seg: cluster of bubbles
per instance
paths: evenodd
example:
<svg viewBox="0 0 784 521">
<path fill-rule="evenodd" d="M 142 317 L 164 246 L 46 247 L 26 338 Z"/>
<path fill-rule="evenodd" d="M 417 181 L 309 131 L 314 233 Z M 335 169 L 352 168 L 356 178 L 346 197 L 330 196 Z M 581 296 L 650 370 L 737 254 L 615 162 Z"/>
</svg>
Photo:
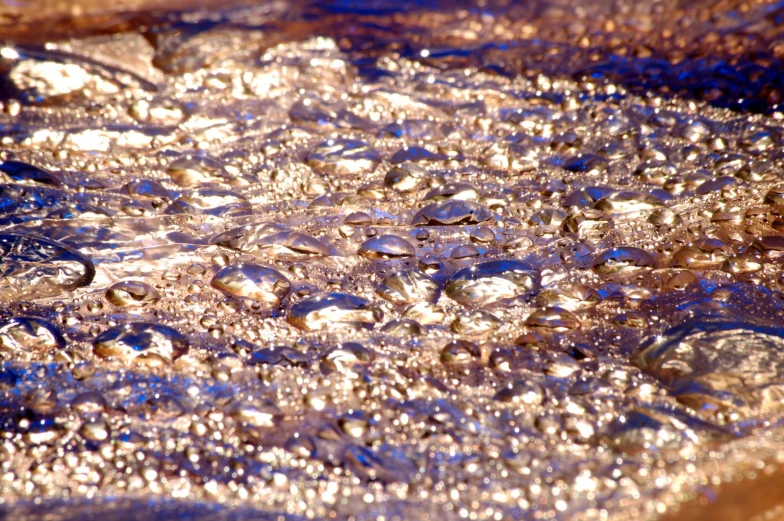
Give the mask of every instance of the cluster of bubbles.
<svg viewBox="0 0 784 521">
<path fill-rule="evenodd" d="M 383 10 L 352 27 L 363 37 L 345 42 L 317 35 L 296 38 L 282 25 L 265 31 L 266 8 L 250 8 L 221 23 L 182 21 L 138 32 L 3 49 L 0 72 L 6 94 L 0 127 L 0 506 L 22 517 L 40 515 L 40 501 L 62 499 L 51 512 L 145 510 L 130 499 L 141 496 L 161 501 L 151 517 L 182 515 L 358 519 L 654 519 L 709 484 L 742 480 L 780 464 L 784 406 L 784 166 L 782 118 L 768 89 L 763 115 L 728 110 L 749 108 L 728 90 L 694 99 L 641 90 L 607 66 L 579 67 L 571 74 L 508 75 L 497 64 L 505 55 L 510 68 L 521 47 L 467 45 L 410 52 L 384 39 Z M 475 31 L 492 15 L 435 12 L 445 28 Z M 544 60 L 569 60 L 569 50 L 553 45 Z M 748 20 L 777 24 L 775 13 L 751 11 Z M 509 32 L 510 11 L 493 26 Z M 337 7 L 325 27 L 344 16 Z"/>
</svg>

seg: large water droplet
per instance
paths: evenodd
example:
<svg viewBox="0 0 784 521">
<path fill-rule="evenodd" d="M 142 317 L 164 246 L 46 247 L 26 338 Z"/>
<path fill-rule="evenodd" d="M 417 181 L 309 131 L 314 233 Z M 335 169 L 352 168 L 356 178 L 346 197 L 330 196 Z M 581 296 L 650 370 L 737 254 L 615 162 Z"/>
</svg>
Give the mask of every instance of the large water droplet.
<svg viewBox="0 0 784 521">
<path fill-rule="evenodd" d="M 476 224 L 488 221 L 494 217 L 491 211 L 485 207 L 475 202 L 458 200 L 447 200 L 446 202 L 440 203 L 434 203 L 426 206 L 416 213 L 412 220 L 411 224 L 416 226 L 431 225 L 457 225 Z"/>
<path fill-rule="evenodd" d="M 566 310 L 555 307 L 548 307 L 544 309 L 535 311 L 526 319 L 526 326 L 557 331 L 566 331 L 580 328 L 581 324 L 578 318 L 572 313 Z"/>
<path fill-rule="evenodd" d="M 56 326 L 42 319 L 35 317 L 14 317 L 0 322 L 0 356 L 11 356 L 16 359 L 21 359 L 27 361 L 40 361 L 44 356 L 52 351 L 65 347 L 66 341 Z"/>
<path fill-rule="evenodd" d="M 712 269 L 721 266 L 728 256 L 728 249 L 719 239 L 699 241 L 692 245 L 683 247 L 672 255 L 672 266 L 681 268 L 704 269 Z"/>
<path fill-rule="evenodd" d="M 314 170 L 324 173 L 337 175 L 360 174 L 372 169 L 380 162 L 380 157 L 377 151 L 362 141 L 346 139 L 336 139 L 321 143 L 311 148 L 306 157 L 306 161 Z"/>
<path fill-rule="evenodd" d="M 495 330 L 502 325 L 502 321 L 494 315 L 484 310 L 474 310 L 464 313 L 458 314 L 451 326 L 452 331 L 456 333 L 468 335 L 481 335 Z"/>
<path fill-rule="evenodd" d="M 58 295 L 66 291 L 89 285 L 95 276 L 95 269 L 91 260 L 84 255 L 62 243 L 38 236 L 15 234 L 1 234 L 0 242 L 0 299 L 5 300 L 45 298 Z"/>
<path fill-rule="evenodd" d="M 528 294 L 538 288 L 540 281 L 538 273 L 529 265 L 521 261 L 509 260 L 501 260 L 482 263 L 460 270 L 451 277 L 446 285 L 445 289 L 447 296 L 463 304 L 483 306 L 504 299 L 512 298 Z"/>
<path fill-rule="evenodd" d="M 228 174 L 225 171 L 222 164 L 211 158 L 204 156 L 186 156 L 172 161 L 167 168 L 167 173 L 177 185 L 184 187 L 196 187 L 205 184 L 220 182 L 226 182 Z"/>
<path fill-rule="evenodd" d="M 211 281 L 212 286 L 231 296 L 246 298 L 261 302 L 269 306 L 278 306 L 289 293 L 291 285 L 287 278 L 276 270 L 259 265 L 244 263 L 222 268 Z"/>
<path fill-rule="evenodd" d="M 434 302 L 438 299 L 439 291 L 439 286 L 432 278 L 418 270 L 413 269 L 396 272 L 384 278 L 378 287 L 377 292 L 380 296 L 389 301 L 398 304 L 409 304 L 422 301 Z"/>
<path fill-rule="evenodd" d="M 155 366 L 164 363 L 169 363 L 183 355 L 188 351 L 189 343 L 186 337 L 173 328 L 159 324 L 154 323 L 134 322 L 110 328 L 96 338 L 94 342 L 94 353 L 101 358 L 117 359 L 127 364 L 134 363 L 141 363 Z"/>
<path fill-rule="evenodd" d="M 358 254 L 364 257 L 375 259 L 382 258 L 405 257 L 415 255 L 415 249 L 407 240 L 395 235 L 384 235 L 372 238 L 365 241 L 361 244 L 358 250 Z"/>
<path fill-rule="evenodd" d="M 131 307 L 142 306 L 154 302 L 160 298 L 158 291 L 147 283 L 136 281 L 123 281 L 112 285 L 106 292 L 106 299 L 116 306 L 123 307 Z"/>
<path fill-rule="evenodd" d="M 427 177 L 427 171 L 422 167 L 415 163 L 403 163 L 390 169 L 385 176 L 384 181 L 385 185 L 399 192 L 410 192 L 416 190 L 419 186 Z"/>
<path fill-rule="evenodd" d="M 464 182 L 447 183 L 431 190 L 425 195 L 424 200 L 431 200 L 438 201 L 451 199 L 456 200 L 475 200 L 479 198 L 479 192 L 475 186 L 470 183 Z"/>
<path fill-rule="evenodd" d="M 367 300 L 357 296 L 340 293 L 328 293 L 307 298 L 302 300 L 291 307 L 288 318 L 289 322 L 299 328 L 310 331 L 333 327 L 371 328 L 384 317 L 382 312 Z"/>
<path fill-rule="evenodd" d="M 642 268 L 651 268 L 656 267 L 656 260 L 654 256 L 648 252 L 639 248 L 631 247 L 618 247 L 604 252 L 595 258 L 593 264 L 593 269 L 600 274 L 621 274 L 634 272 Z"/>
<path fill-rule="evenodd" d="M 252 209 L 251 205 L 247 199 L 238 193 L 223 190 L 205 189 L 199 189 L 182 195 L 173 201 L 166 210 L 166 214 L 181 214 L 221 216 L 236 215 L 249 215 Z"/>
<path fill-rule="evenodd" d="M 765 391 L 784 385 L 784 362 L 781 355 L 784 350 L 784 333 L 779 328 L 715 318 L 694 318 L 648 340 L 635 358 L 636 363 L 662 381 L 678 399 L 706 417 L 714 417 L 718 414 L 730 419 L 782 409 L 782 402 L 772 393 Z"/>
<path fill-rule="evenodd" d="M 328 246 L 319 240 L 300 232 L 288 230 L 279 225 L 271 224 L 258 224 L 244 226 L 225 232 L 213 238 L 212 243 L 255 255 L 260 257 L 269 256 L 276 256 L 286 258 L 316 255 L 329 256 L 331 251 Z"/>
<path fill-rule="evenodd" d="M 637 214 L 654 210 L 656 208 L 663 206 L 663 201 L 659 198 L 651 194 L 632 192 L 615 192 L 599 199 L 594 205 L 595 209 L 601 210 L 610 214 Z"/>
</svg>

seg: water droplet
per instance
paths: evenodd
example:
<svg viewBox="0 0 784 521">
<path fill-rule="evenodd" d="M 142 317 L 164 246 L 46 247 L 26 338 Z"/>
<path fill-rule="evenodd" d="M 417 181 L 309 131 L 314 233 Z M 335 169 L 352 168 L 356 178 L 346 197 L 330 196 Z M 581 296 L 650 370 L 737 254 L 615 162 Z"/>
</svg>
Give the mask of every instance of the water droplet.
<svg viewBox="0 0 784 521">
<path fill-rule="evenodd" d="M 328 293 L 307 298 L 298 302 L 291 307 L 288 318 L 289 322 L 299 328 L 310 331 L 323 329 L 329 327 L 371 328 L 382 319 L 382 312 L 367 300 L 357 296 L 340 293 Z"/>
<path fill-rule="evenodd" d="M 472 335 L 481 335 L 496 330 L 502 325 L 502 321 L 494 315 L 484 310 L 476 310 L 457 315 L 451 326 L 452 331 L 459 334 Z"/>
<path fill-rule="evenodd" d="M 135 198 L 148 199 L 153 200 L 153 207 L 159 207 L 163 205 L 164 201 L 168 201 L 172 199 L 171 194 L 160 184 L 151 180 L 139 180 L 132 181 L 124 185 L 121 190 L 128 195 Z"/>
<path fill-rule="evenodd" d="M 658 378 L 678 399 L 691 407 L 698 413 L 708 418 L 721 414 L 727 418 L 744 417 L 780 408 L 779 400 L 766 401 L 764 389 L 780 383 L 780 376 L 784 369 L 778 355 L 784 348 L 784 336 L 778 328 L 714 318 L 695 318 L 672 328 L 660 336 L 653 337 L 644 344 L 635 359 L 638 365 Z"/>
<path fill-rule="evenodd" d="M 336 371 L 351 376 L 359 376 L 353 370 L 356 366 L 368 364 L 373 361 L 375 357 L 374 353 L 360 344 L 353 342 L 347 342 L 330 350 L 321 357 L 321 370 L 327 374 Z"/>
<path fill-rule="evenodd" d="M 480 256 L 480 252 L 478 248 L 472 244 L 466 244 L 455 247 L 450 253 L 450 259 L 462 260 L 474 258 Z"/>
<path fill-rule="evenodd" d="M 311 148 L 306 157 L 307 164 L 319 172 L 336 175 L 361 174 L 374 168 L 381 161 L 378 152 L 362 141 L 346 139 L 336 139 L 321 143 Z"/>
<path fill-rule="evenodd" d="M 226 182 L 228 174 L 224 170 L 223 165 L 217 161 L 207 156 L 191 156 L 190 155 L 176 159 L 169 164 L 167 168 L 167 173 L 176 184 L 182 187 L 195 187 L 206 184 L 220 182 Z"/>
<path fill-rule="evenodd" d="M 359 247 L 358 254 L 364 257 L 373 259 L 384 258 L 415 256 L 415 249 L 407 240 L 395 235 L 383 235 L 381 236 L 372 238 L 363 242 Z"/>
<path fill-rule="evenodd" d="M 604 211 L 612 215 L 617 214 L 636 214 L 644 212 L 648 212 L 663 205 L 663 201 L 659 198 L 651 194 L 632 192 L 614 192 L 603 197 L 594 204 L 594 208 L 600 210 Z"/>
<path fill-rule="evenodd" d="M 600 186 L 590 186 L 571 193 L 563 200 L 563 206 L 568 207 L 575 207 L 582 208 L 591 207 L 599 200 L 606 196 L 615 192 L 612 188 Z"/>
<path fill-rule="evenodd" d="M 447 296 L 465 305 L 474 305 L 483 306 L 502 300 L 529 294 L 538 288 L 540 281 L 538 273 L 529 265 L 520 261 L 510 260 L 506 261 L 491 261 L 479 264 L 460 270 L 451 277 L 446 285 L 445 289 Z"/>
<path fill-rule="evenodd" d="M 438 325 L 442 324 L 446 317 L 444 309 L 437 305 L 429 302 L 419 302 L 410 305 L 405 308 L 402 313 L 405 318 L 416 321 L 418 324 L 429 325 Z"/>
<path fill-rule="evenodd" d="M 568 159 L 563 163 L 563 167 L 570 172 L 574 172 L 592 176 L 597 176 L 607 170 L 608 166 L 607 160 L 603 157 L 591 154 L 579 154 Z"/>
<path fill-rule="evenodd" d="M 569 378 L 580 372 L 580 367 L 576 359 L 573 357 L 563 353 L 559 353 L 553 355 L 545 364 L 544 373 L 553 377 L 562 379 Z"/>
<path fill-rule="evenodd" d="M 526 326 L 553 330 L 556 331 L 567 331 L 573 329 L 577 329 L 581 327 L 581 323 L 574 314 L 566 310 L 555 307 L 548 307 L 541 310 L 534 311 L 526 320 Z"/>
<path fill-rule="evenodd" d="M 537 155 L 536 150 L 519 144 L 510 144 L 499 142 L 488 147 L 482 154 L 482 163 L 489 167 L 501 170 L 510 170 L 523 173 L 533 171 L 539 167 L 539 161 Z"/>
<path fill-rule="evenodd" d="M 484 226 L 480 226 L 473 230 L 470 235 L 471 240 L 476 243 L 485 244 L 489 244 L 495 242 L 496 238 L 494 232 L 489 228 Z"/>
<path fill-rule="evenodd" d="M 573 311 L 594 306 L 601 301 L 601 296 L 595 289 L 582 284 L 576 283 L 561 286 L 557 288 L 546 288 L 542 290 L 536 298 L 536 304 L 541 307 L 555 307 L 562 308 L 569 311 Z"/>
<path fill-rule="evenodd" d="M 100 393 L 96 391 L 87 391 L 76 396 L 70 403 L 70 408 L 75 412 L 81 415 L 86 416 L 93 415 L 105 412 L 108 408 L 108 404 L 106 398 Z"/>
<path fill-rule="evenodd" d="M 439 201 L 452 199 L 453 200 L 475 200 L 479 198 L 479 191 L 472 184 L 464 182 L 447 183 L 431 190 L 425 195 L 424 200 L 430 200 Z"/>
<path fill-rule="evenodd" d="M 705 240 L 699 241 L 692 245 L 683 247 L 672 255 L 672 267 L 699 269 L 711 269 L 718 268 L 728 258 L 728 252 L 726 247 L 722 241 L 715 239 L 713 240 Z"/>
<path fill-rule="evenodd" d="M 281 225 L 267 224 L 258 224 L 245 226 L 228 231 L 213 238 L 212 243 L 261 257 L 268 256 L 275 256 L 285 258 L 295 258 L 315 255 L 330 256 L 329 247 L 319 240 L 300 232 L 282 229 Z"/>
<path fill-rule="evenodd" d="M 437 301 L 440 291 L 439 286 L 432 278 L 418 270 L 414 269 L 409 269 L 396 272 L 384 278 L 376 290 L 379 295 L 385 299 L 396 304 L 409 304 L 421 301 L 433 302 Z"/>
<path fill-rule="evenodd" d="M 47 414 L 52 412 L 58 407 L 58 396 L 56 390 L 46 387 L 41 387 L 32 390 L 25 398 L 25 402 L 27 406 L 38 414 Z"/>
<path fill-rule="evenodd" d="M 463 364 L 472 362 L 480 357 L 480 352 L 476 344 L 472 342 L 463 340 L 457 340 L 449 343 L 442 348 L 440 358 L 441 362 L 448 365 Z"/>
<path fill-rule="evenodd" d="M 505 387 L 500 390 L 494 395 L 493 399 L 501 402 L 519 405 L 541 405 L 546 395 L 544 389 L 539 385 L 535 383 L 522 380 L 517 380 L 510 383 Z"/>
<path fill-rule="evenodd" d="M 114 284 L 108 288 L 105 295 L 107 300 L 114 305 L 120 307 L 131 307 L 142 306 L 157 301 L 160 297 L 159 292 L 154 288 L 146 283 L 138 281 L 123 281 Z"/>
<path fill-rule="evenodd" d="M 596 272 L 606 275 L 631 273 L 643 268 L 651 268 L 656 267 L 656 260 L 653 255 L 639 248 L 631 247 L 620 247 L 608 250 L 599 255 L 594 259 L 593 268 Z"/>
<path fill-rule="evenodd" d="M 238 404 L 232 413 L 232 417 L 238 422 L 244 425 L 259 428 L 273 428 L 279 423 L 283 416 L 278 406 L 269 400 Z"/>
<path fill-rule="evenodd" d="M 406 162 L 395 166 L 388 171 L 384 179 L 384 184 L 398 192 L 411 192 L 416 190 L 427 177 L 427 171 L 422 167 L 415 163 Z"/>
<path fill-rule="evenodd" d="M 291 284 L 288 279 L 276 270 L 255 264 L 243 263 L 224 267 L 215 275 L 211 282 L 212 286 L 231 296 L 251 299 L 274 307 L 279 306 L 281 302 L 290 292 Z"/>
<path fill-rule="evenodd" d="M 197 189 L 182 195 L 173 201 L 166 210 L 166 214 L 174 215 L 180 214 L 222 216 L 237 215 L 249 215 L 252 209 L 251 205 L 247 199 L 241 195 L 232 191 L 209 189 Z"/>
<path fill-rule="evenodd" d="M 47 354 L 65 347 L 66 341 L 56 326 L 40 318 L 20 316 L 0 321 L 0 355 L 9 356 L 27 361 L 37 361 Z"/>
<path fill-rule="evenodd" d="M 347 225 L 357 226 L 361 226 L 368 225 L 372 224 L 372 220 L 371 216 L 364 212 L 353 212 L 346 216 L 343 222 Z"/>
<path fill-rule="evenodd" d="M 362 438 L 367 431 L 370 425 L 369 419 L 366 414 L 360 411 L 352 411 L 341 416 L 341 417 L 338 421 L 338 425 L 344 433 L 353 438 Z"/>
<path fill-rule="evenodd" d="M 381 331 L 390 335 L 397 337 L 407 337 L 418 336 L 422 334 L 422 327 L 417 321 L 409 319 L 403 319 L 401 320 L 394 320 L 387 323 L 382 327 Z"/>
<path fill-rule="evenodd" d="M 475 202 L 458 200 L 448 200 L 441 203 L 433 203 L 426 206 L 416 213 L 412 220 L 411 224 L 415 226 L 432 225 L 456 225 L 477 224 L 488 221 L 493 218 L 493 214 L 485 207 Z"/>
<path fill-rule="evenodd" d="M 86 440 L 94 442 L 103 442 L 108 440 L 111 435 L 110 425 L 102 418 L 94 418 L 82 424 L 79 430 L 79 434 Z"/>
<path fill-rule="evenodd" d="M 189 347 L 189 343 L 186 337 L 173 328 L 159 324 L 138 322 L 112 327 L 97 337 L 94 343 L 94 353 L 101 358 L 117 359 L 127 364 L 132 363 L 142 363 L 154 366 L 163 363 L 169 363 L 187 352 Z"/>
<path fill-rule="evenodd" d="M 1 234 L 0 239 L 0 286 L 3 300 L 32 299 L 50 297 L 90 284 L 95 276 L 95 269 L 91 260 L 77 251 L 59 242 L 32 235 L 10 234 Z"/>
</svg>

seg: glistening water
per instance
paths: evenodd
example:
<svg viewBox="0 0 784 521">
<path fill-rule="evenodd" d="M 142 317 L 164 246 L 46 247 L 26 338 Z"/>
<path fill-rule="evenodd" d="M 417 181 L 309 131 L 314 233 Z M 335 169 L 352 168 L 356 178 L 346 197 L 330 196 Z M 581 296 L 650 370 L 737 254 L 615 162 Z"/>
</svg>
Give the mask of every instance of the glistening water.
<svg viewBox="0 0 784 521">
<path fill-rule="evenodd" d="M 784 3 L 768 1 L 659 1 L 279 1 L 218 7 L 141 1 L 115 5 L 6 2 L 0 9 L 0 220 L 0 516 L 14 521 L 103 519 L 296 520 L 771 520 L 784 518 L 784 107 Z"/>
</svg>

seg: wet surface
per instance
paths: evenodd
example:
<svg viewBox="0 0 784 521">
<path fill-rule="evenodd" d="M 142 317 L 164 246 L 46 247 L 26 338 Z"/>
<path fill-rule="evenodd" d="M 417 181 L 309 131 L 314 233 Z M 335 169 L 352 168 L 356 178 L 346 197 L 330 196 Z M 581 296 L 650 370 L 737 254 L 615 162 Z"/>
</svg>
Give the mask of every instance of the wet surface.
<svg viewBox="0 0 784 521">
<path fill-rule="evenodd" d="M 319 2 L 162 11 L 153 4 L 133 4 L 121 13 L 86 10 L 81 24 L 53 16 L 62 32 L 31 31 L 23 9 L 0 56 L 0 513 L 17 519 L 102 517 L 160 519 L 683 519 L 779 515 L 784 409 L 784 205 L 781 98 L 783 6 L 773 3 L 615 3 L 577 6 L 555 2 L 485 4 Z"/>
</svg>

